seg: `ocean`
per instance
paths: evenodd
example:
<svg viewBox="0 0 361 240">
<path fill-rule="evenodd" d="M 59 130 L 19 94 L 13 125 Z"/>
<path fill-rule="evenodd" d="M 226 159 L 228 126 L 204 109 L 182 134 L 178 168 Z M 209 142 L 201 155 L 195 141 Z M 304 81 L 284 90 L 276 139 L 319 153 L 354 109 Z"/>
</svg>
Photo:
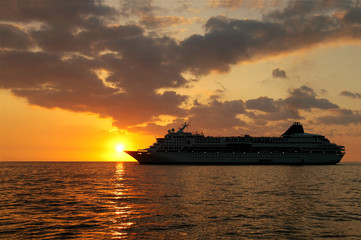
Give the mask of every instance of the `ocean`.
<svg viewBox="0 0 361 240">
<path fill-rule="evenodd" d="M 139 165 L 133 162 L 0 162 L 0 239 L 361 239 L 361 163 L 342 163 L 338 165 L 318 166 L 164 166 Z"/>
</svg>

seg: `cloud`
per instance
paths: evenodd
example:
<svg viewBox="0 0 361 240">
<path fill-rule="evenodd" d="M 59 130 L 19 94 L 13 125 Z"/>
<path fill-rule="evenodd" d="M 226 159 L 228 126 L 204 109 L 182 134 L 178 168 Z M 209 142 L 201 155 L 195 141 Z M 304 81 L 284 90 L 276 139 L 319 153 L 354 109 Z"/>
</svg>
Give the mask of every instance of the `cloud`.
<svg viewBox="0 0 361 240">
<path fill-rule="evenodd" d="M 330 101 L 324 98 L 317 98 L 317 96 L 313 89 L 309 87 L 304 85 L 299 88 L 289 90 L 290 96 L 285 99 L 284 100 L 285 103 L 290 111 L 293 112 L 297 116 L 299 115 L 298 111 L 301 110 L 309 110 L 313 108 L 324 109 L 339 108 L 339 106 L 330 102 Z"/>
<path fill-rule="evenodd" d="M 188 115 L 192 120 L 193 124 L 201 129 L 210 131 L 216 128 L 219 133 L 223 131 L 232 132 L 232 129 L 237 126 L 242 126 L 247 125 L 236 116 L 240 114 L 245 113 L 245 108 L 243 100 L 223 101 L 214 100 L 207 104 L 200 104 L 196 102 L 192 108 L 188 110 Z"/>
<path fill-rule="evenodd" d="M 208 0 L 208 6 L 212 7 L 213 8 L 227 8 L 231 9 L 246 8 L 262 8 L 271 6 L 275 7 L 276 6 L 280 6 L 282 2 L 278 1 L 266 2 L 262 0 L 241 0 L 243 1 L 237 0 Z"/>
<path fill-rule="evenodd" d="M 112 8 L 101 4 L 101 2 L 93 0 L 75 1 L 40 0 L 35 1 L 8 0 L 3 2 L 0 11 L 1 20 L 19 22 L 26 22 L 37 21 L 44 22 L 50 25 L 55 26 L 58 28 L 66 26 L 70 28 L 73 24 L 77 25 L 80 23 L 84 23 L 89 17 L 93 16 L 97 17 L 104 16 L 110 17 L 117 12 Z"/>
<path fill-rule="evenodd" d="M 63 60 L 58 55 L 39 52 L 15 51 L 5 51 L 0 56 L 0 61 L 3 67 L 0 73 L 0 87 L 12 90 L 17 96 L 26 97 L 30 103 L 49 108 L 57 107 L 74 111 L 80 111 L 96 113 L 103 117 L 112 117 L 116 126 L 124 127 L 148 121 L 154 116 L 165 114 L 181 117 L 185 111 L 178 106 L 188 98 L 171 91 L 167 91 L 161 94 L 155 93 L 154 89 L 160 86 L 172 86 L 176 81 L 171 82 L 167 77 L 172 77 L 161 67 L 163 78 L 156 77 L 161 74 L 155 69 L 145 72 L 138 69 L 127 69 L 122 60 L 112 58 L 115 62 L 104 60 L 107 64 L 114 64 L 114 74 L 107 78 L 108 82 L 115 84 L 116 88 L 105 86 L 92 69 L 102 68 L 104 63 L 102 59 L 97 61 L 79 57 Z M 114 76 L 126 77 L 127 81 L 111 80 Z M 142 83 L 143 79 L 149 80 Z M 165 81 L 170 81 L 168 85 Z M 119 72 L 124 69 L 123 73 Z"/>
<path fill-rule="evenodd" d="M 171 123 L 165 126 L 160 126 L 152 122 L 149 123 L 144 126 L 133 127 L 130 129 L 139 132 L 153 133 L 160 134 L 164 134 L 167 130 L 179 125 L 188 119 L 192 119 L 192 128 L 204 131 L 208 134 L 222 135 L 227 134 L 229 135 L 234 134 L 235 129 L 240 127 L 244 128 L 248 126 L 245 121 L 240 120 L 238 116 L 243 114 L 247 114 L 243 100 L 223 101 L 215 99 L 210 98 L 210 102 L 203 104 L 195 101 L 193 106 L 189 109 L 188 109 L 184 117 L 178 118 Z"/>
<path fill-rule="evenodd" d="M 155 6 L 152 0 L 123 0 L 121 3 L 121 14 L 126 17 L 130 17 L 134 15 L 139 16 L 147 16 L 152 15 L 155 10 L 160 8 L 157 6 Z"/>
<path fill-rule="evenodd" d="M 344 17 L 344 21 L 348 23 L 353 23 L 360 24 L 361 22 L 361 6 L 357 8 L 353 8 L 348 11 Z"/>
<path fill-rule="evenodd" d="M 5 88 L 16 89 L 38 89 L 51 88 L 57 91 L 61 91 L 65 89 L 69 91 L 77 89 L 85 91 L 90 88 L 101 93 L 103 89 L 101 82 L 97 81 L 97 76 L 88 69 L 91 68 L 91 62 L 83 58 L 71 59 L 67 61 L 63 61 L 59 55 L 51 54 L 44 52 L 18 51 L 3 51 L 0 55 L 0 61 L 2 68 L 0 72 L 0 85 Z"/>
<path fill-rule="evenodd" d="M 331 115 L 319 117 L 317 120 L 321 123 L 324 124 L 336 124 L 341 125 L 358 124 L 356 125 L 361 124 L 361 114 L 357 112 L 347 109 L 336 109 L 332 110 Z"/>
<path fill-rule="evenodd" d="M 73 111 L 93 112 L 103 117 L 112 117 L 116 126 L 125 127 L 149 121 L 156 115 L 167 114 L 179 117 L 183 116 L 185 111 L 179 107 L 188 98 L 173 91 L 157 93 L 155 89 L 182 86 L 187 82 L 180 73 L 184 70 L 178 68 L 172 60 L 176 53 L 177 44 L 174 39 L 163 37 L 158 38 L 146 36 L 142 28 L 134 25 L 109 25 L 102 19 L 104 14 L 112 15 L 113 9 L 96 4 L 92 1 L 77 2 L 72 5 L 68 2 L 54 1 L 38 1 L 38 8 L 21 2 L 9 4 L 9 10 L 20 15 L 0 15 L 7 20 L 22 21 L 42 21 L 42 25 L 47 27 L 33 28 L 28 28 L 26 33 L 21 31 L 14 27 L 6 25 L 4 39 L 10 39 L 5 47 L 9 48 L 10 40 L 23 39 L 32 39 L 41 51 L 26 51 L 30 46 L 29 41 L 17 42 L 13 50 L 2 48 L 0 58 L 2 69 L 0 73 L 0 87 L 10 89 L 14 94 L 28 99 L 29 103 L 49 108 L 61 108 Z M 67 15 L 67 8 L 73 15 L 69 17 L 73 22 L 67 26 L 68 19 L 63 20 Z M 100 69 L 108 74 L 103 80 L 96 73 Z M 50 14 L 42 11 L 55 11 L 54 8 L 59 8 L 58 13 Z"/>
<path fill-rule="evenodd" d="M 275 100 L 269 97 L 259 97 L 255 99 L 226 101 L 217 100 L 213 100 L 206 104 L 202 104 L 195 102 L 193 107 L 188 110 L 186 115 L 190 118 L 197 129 L 202 129 L 211 132 L 215 132 L 214 129 L 221 129 L 218 134 L 225 133 L 231 134 L 236 129 L 241 128 L 248 131 L 255 131 L 249 124 L 250 119 L 254 126 L 263 125 L 277 121 L 286 121 L 305 118 L 304 111 L 309 111 L 316 109 L 323 113 L 325 112 L 337 115 L 343 110 L 337 105 L 324 98 L 319 98 L 313 89 L 305 85 L 294 89 L 289 89 L 289 96 Z"/>
<path fill-rule="evenodd" d="M 270 13 L 265 16 L 267 18 L 271 18 L 271 19 L 284 21 L 285 20 L 292 20 L 297 21 L 304 20 L 308 18 L 312 18 L 316 15 L 326 15 L 333 12 L 346 11 L 346 12 L 353 11 L 359 7 L 355 2 L 346 0 L 347 1 L 341 0 L 335 0 L 331 1 L 327 0 L 320 0 L 318 1 L 288 1 L 288 5 L 282 9 L 277 9 Z"/>
<path fill-rule="evenodd" d="M 206 35 L 193 35 L 186 39 L 180 43 L 181 54 L 180 59 L 180 64 L 184 66 L 192 72 L 199 75 L 206 74 L 213 70 L 224 72 L 229 71 L 231 64 L 235 64 L 244 61 L 249 61 L 258 56 L 261 51 L 264 56 L 268 55 L 267 50 L 263 52 L 267 47 L 263 46 L 268 41 L 272 41 L 273 36 L 284 30 L 278 25 L 270 23 L 264 23 L 252 20 L 244 20 L 230 19 L 223 17 L 214 17 L 209 19 L 205 25 L 206 31 Z"/>
<path fill-rule="evenodd" d="M 275 112 L 279 111 L 280 107 L 280 104 L 281 100 L 279 101 L 278 102 L 271 98 L 265 97 L 258 97 L 260 98 L 247 100 L 245 104 L 246 104 L 247 109 L 252 109 L 259 110 L 265 112 Z"/>
<path fill-rule="evenodd" d="M 356 99 L 357 98 L 361 98 L 361 94 L 356 92 L 354 93 L 345 90 L 341 92 L 340 95 L 343 96 L 352 98 Z"/>
<path fill-rule="evenodd" d="M 219 8 L 217 7 L 224 8 L 229 8 L 233 9 L 242 7 L 243 5 L 244 7 L 244 3 L 243 1 L 233 0 L 208 0 L 208 5 L 213 8 Z"/>
<path fill-rule="evenodd" d="M 182 104 L 189 100 L 188 96 L 177 93 L 178 88 L 186 86 L 191 80 L 184 77 L 185 73 L 192 73 L 198 76 L 205 75 L 213 71 L 228 72 L 233 64 L 260 59 L 314 46 L 320 43 L 342 39 L 360 39 L 361 35 L 357 15 L 358 10 L 347 6 L 327 6 L 328 10 L 333 9 L 344 12 L 344 17 L 336 17 L 321 7 L 325 2 L 306 5 L 300 8 L 289 6 L 283 10 L 264 16 L 263 20 L 243 20 L 219 16 L 209 18 L 204 27 L 205 33 L 191 35 L 183 40 L 179 40 L 159 34 L 150 34 L 144 26 L 150 27 L 165 26 L 166 21 L 172 24 L 186 23 L 185 19 L 161 17 L 155 15 L 156 6 L 150 1 L 122 1 L 120 12 L 98 0 L 72 1 L 44 0 L 34 1 L 9 0 L 4 2 L 0 10 L 1 49 L 0 60 L 0 87 L 11 90 L 16 95 L 26 98 L 30 103 L 49 108 L 55 108 L 96 113 L 103 117 L 112 117 L 116 126 L 125 128 L 148 122 L 160 115 L 170 115 L 181 119 L 191 116 L 196 120 L 202 122 L 206 119 L 205 128 L 219 127 L 220 122 L 228 129 L 239 126 L 244 126 L 245 122 L 237 116 L 241 115 L 250 118 L 258 116 L 252 110 L 261 111 L 266 119 L 286 119 L 300 115 L 299 110 L 308 110 L 315 108 L 326 110 L 339 107 L 323 98 L 318 98 L 313 90 L 306 86 L 291 90 L 288 98 L 279 100 L 263 97 L 245 102 L 241 100 L 221 101 L 222 90 L 218 91 L 207 104 L 194 103 L 189 109 L 181 108 Z M 130 24 L 127 19 L 134 16 L 139 18 Z M 100 77 L 99 72 L 107 73 Z M 171 89 L 161 93 L 165 89 Z"/>
<path fill-rule="evenodd" d="M 313 109 L 329 110 L 330 109 L 337 109 L 340 107 L 337 105 L 332 103 L 328 100 L 324 98 L 318 98 L 316 94 L 313 89 L 305 85 L 295 89 L 289 89 L 289 96 L 283 99 L 274 100 L 273 98 L 264 97 L 260 97 L 256 99 L 250 99 L 246 101 L 247 110 L 257 110 L 262 112 L 260 113 L 256 113 L 250 117 L 256 121 L 258 118 L 269 121 L 285 120 L 294 119 L 302 119 L 303 117 L 300 110 L 306 111 L 310 111 Z"/>
<path fill-rule="evenodd" d="M 118 93 L 118 89 L 105 86 L 95 73 L 88 70 L 97 67 L 94 62 L 83 58 L 71 59 L 65 61 L 55 55 L 43 53 L 23 52 L 15 52 L 13 51 L 0 55 L 0 61 L 5 70 L 0 72 L 0 87 L 13 89 L 13 93 L 19 96 L 26 97 L 30 103 L 49 108 L 53 108 L 57 107 L 74 111 L 94 112 L 104 117 L 113 117 L 116 125 L 120 127 L 125 127 L 129 124 L 135 124 L 149 120 L 155 115 L 165 113 L 176 116 L 182 116 L 185 111 L 176 107 L 186 100 L 186 96 L 179 95 L 172 91 L 167 91 L 161 94 L 157 94 L 152 91 L 140 90 L 137 92 L 132 89 L 125 93 Z M 13 81 L 5 81 L 10 79 Z M 18 69 L 21 69 L 20 74 Z"/>
<path fill-rule="evenodd" d="M 212 133 L 216 129 L 221 129 L 220 132 L 232 134 L 235 129 L 241 128 L 253 131 L 249 124 L 249 120 L 253 121 L 254 125 L 264 125 L 276 121 L 286 121 L 298 119 L 304 119 L 304 111 L 311 111 L 313 108 L 322 111 L 338 113 L 341 109 L 337 105 L 324 98 L 318 98 L 313 89 L 307 86 L 302 86 L 298 88 L 289 90 L 289 96 L 283 99 L 281 98 L 276 100 L 268 97 L 260 97 L 255 99 L 226 101 L 217 100 L 213 100 L 206 104 L 202 104 L 195 102 L 193 107 L 188 110 L 186 115 L 191 119 L 198 129 L 202 129 Z"/>
<path fill-rule="evenodd" d="M 175 26 L 191 24 L 193 19 L 188 19 L 183 17 L 171 16 L 142 16 L 140 22 L 141 24 L 147 28 L 155 28 L 164 27 Z"/>
<path fill-rule="evenodd" d="M 301 49 L 310 48 L 320 43 L 326 42 L 330 42 L 342 39 L 361 39 L 360 25 L 353 22 L 343 20 L 324 12 L 323 5 L 314 3 L 311 1 L 292 1 L 296 5 L 300 4 L 301 8 L 297 8 L 291 4 L 282 11 L 276 11 L 264 16 L 264 21 L 252 20 L 244 20 L 228 18 L 223 16 L 212 17 L 206 22 L 205 27 L 206 33 L 203 35 L 196 34 L 191 36 L 180 43 L 181 52 L 180 63 L 197 75 L 207 74 L 212 70 L 223 72 L 228 72 L 232 64 L 248 61 L 252 61 L 271 56 L 283 54 Z M 343 6 L 342 10 L 345 11 L 346 7 Z M 322 14 L 316 14 L 317 10 Z M 322 3 L 327 6 L 325 2 Z"/>
<path fill-rule="evenodd" d="M 11 24 L 0 24 L 0 48 L 11 49 L 28 49 L 33 46 L 33 42 L 30 35 L 23 31 L 21 28 Z"/>
<path fill-rule="evenodd" d="M 275 78 L 287 78 L 286 73 L 285 71 L 278 68 L 277 68 L 273 70 L 272 73 L 272 77 Z"/>
</svg>

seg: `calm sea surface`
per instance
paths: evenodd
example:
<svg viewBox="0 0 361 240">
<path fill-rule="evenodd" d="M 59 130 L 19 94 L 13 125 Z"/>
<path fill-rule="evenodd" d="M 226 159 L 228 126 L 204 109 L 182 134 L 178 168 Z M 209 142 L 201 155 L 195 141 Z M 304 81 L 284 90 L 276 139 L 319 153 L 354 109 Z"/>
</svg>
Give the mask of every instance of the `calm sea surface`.
<svg viewBox="0 0 361 240">
<path fill-rule="evenodd" d="M 33 163 L 0 162 L 0 239 L 66 239 L 70 238 L 89 239 L 329 239 L 361 239 L 361 163 L 343 163 L 339 165 L 323 166 L 148 166 L 135 163 L 73 163 L 65 162 Z"/>
</svg>

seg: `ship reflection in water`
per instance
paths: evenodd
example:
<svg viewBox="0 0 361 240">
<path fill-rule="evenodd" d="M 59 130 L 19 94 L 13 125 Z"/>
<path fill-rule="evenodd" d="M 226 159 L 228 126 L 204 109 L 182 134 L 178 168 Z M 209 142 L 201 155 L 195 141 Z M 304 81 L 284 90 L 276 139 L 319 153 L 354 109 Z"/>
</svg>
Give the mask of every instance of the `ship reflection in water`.
<svg viewBox="0 0 361 240">
<path fill-rule="evenodd" d="M 7 239 L 75 238 L 80 239 L 248 239 L 321 239 L 330 237 L 338 238 L 361 239 L 359 228 L 361 224 L 361 207 L 359 203 L 361 163 L 345 163 L 338 165 L 316 166 L 236 166 L 139 165 L 134 163 L 2 163 L 0 165 L 0 238 Z"/>
</svg>

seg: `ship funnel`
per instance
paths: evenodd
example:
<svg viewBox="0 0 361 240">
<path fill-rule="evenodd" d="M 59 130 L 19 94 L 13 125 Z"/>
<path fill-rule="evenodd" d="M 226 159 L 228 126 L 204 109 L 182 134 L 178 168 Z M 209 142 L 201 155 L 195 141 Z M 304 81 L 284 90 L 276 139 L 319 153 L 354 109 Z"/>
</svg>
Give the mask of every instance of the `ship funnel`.
<svg viewBox="0 0 361 240">
<path fill-rule="evenodd" d="M 286 136 L 291 135 L 297 133 L 304 133 L 303 126 L 299 123 L 301 122 L 294 122 L 292 126 L 284 133 L 283 132 L 282 136 Z"/>
</svg>

